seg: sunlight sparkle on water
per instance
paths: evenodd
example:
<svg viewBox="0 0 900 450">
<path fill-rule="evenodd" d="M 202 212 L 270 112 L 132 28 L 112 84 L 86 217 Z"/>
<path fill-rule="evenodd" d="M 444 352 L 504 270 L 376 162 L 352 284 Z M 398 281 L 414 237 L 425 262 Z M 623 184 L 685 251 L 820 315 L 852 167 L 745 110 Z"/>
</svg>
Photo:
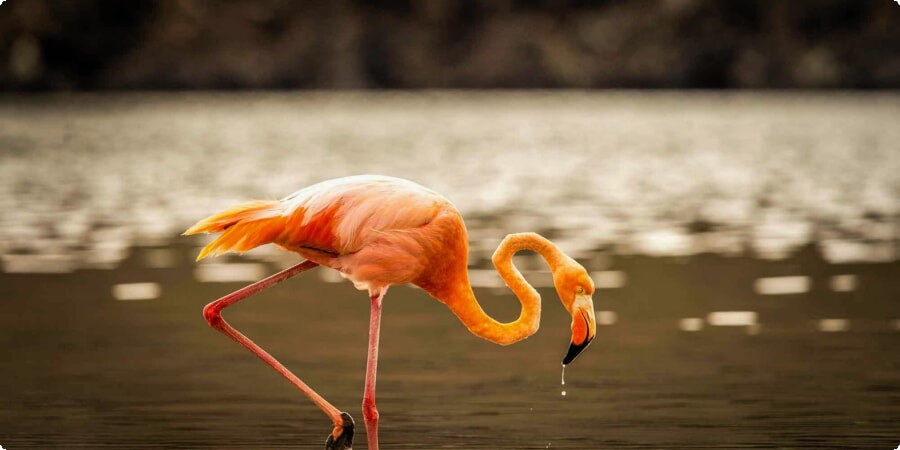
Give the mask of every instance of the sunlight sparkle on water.
<svg viewBox="0 0 900 450">
<path fill-rule="evenodd" d="M 194 274 L 196 279 L 201 282 L 205 283 L 226 282 L 256 281 L 265 277 L 266 273 L 266 268 L 264 264 L 250 263 L 206 263 L 196 266 Z"/>
<path fill-rule="evenodd" d="M 125 283 L 117 284 L 112 287 L 112 296 L 117 300 L 125 301 L 144 300 L 150 300 L 160 297 L 161 287 L 159 283 L 151 282 L 143 282 L 141 283 Z"/>
</svg>

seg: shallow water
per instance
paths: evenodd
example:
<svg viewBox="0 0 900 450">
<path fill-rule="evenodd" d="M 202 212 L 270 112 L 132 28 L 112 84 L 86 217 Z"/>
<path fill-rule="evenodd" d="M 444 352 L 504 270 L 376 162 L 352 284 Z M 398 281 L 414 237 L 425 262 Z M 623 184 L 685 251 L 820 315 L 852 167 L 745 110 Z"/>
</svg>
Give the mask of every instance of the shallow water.
<svg viewBox="0 0 900 450">
<path fill-rule="evenodd" d="M 280 196 L 319 179 L 351 173 L 377 172 L 412 178 L 448 195 L 466 214 L 473 242 L 473 279 L 486 310 L 503 321 L 516 318 L 518 304 L 492 273 L 487 258 L 505 232 L 528 230 L 544 232 L 587 266 L 597 284 L 598 338 L 566 371 L 563 397 L 559 363 L 568 346 L 569 322 L 538 261 L 524 256 L 518 262 L 544 295 L 542 330 L 522 343 L 502 348 L 473 337 L 445 308 L 416 289 L 393 287 L 385 302 L 378 393 L 383 448 L 555 449 L 638 448 L 894 448 L 900 435 L 900 286 L 897 231 L 900 129 L 892 124 L 900 109 L 898 96 L 756 96 L 592 94 L 400 94 L 127 95 L 4 98 L 0 103 L 0 243 L 0 345 L 6 357 L 0 375 L 0 445 L 6 448 L 320 448 L 330 427 L 324 416 L 259 360 L 205 325 L 199 311 L 205 303 L 297 260 L 289 254 L 265 249 L 196 266 L 192 261 L 203 240 L 176 236 L 190 222 L 236 200 Z M 319 268 L 227 310 L 226 317 L 358 422 L 357 448 L 366 448 L 360 410 L 366 354 L 367 298 L 332 273 Z"/>
<path fill-rule="evenodd" d="M 843 333 L 822 333 L 808 326 L 772 326 L 752 335 L 739 327 L 706 328 L 699 332 L 678 331 L 673 320 L 636 318 L 601 327 L 595 343 L 567 369 L 566 396 L 560 396 L 559 361 L 567 347 L 568 319 L 546 289 L 542 331 L 528 340 L 510 347 L 498 347 L 470 335 L 443 306 L 412 289 L 394 288 L 385 304 L 378 392 L 384 448 L 575 448 L 822 448 L 827 447 L 892 448 L 900 415 L 900 333 L 885 329 L 855 330 Z M 8 362 L 0 373 L 4 409 L 0 412 L 0 442 L 7 448 L 319 448 L 330 427 L 324 416 L 260 361 L 206 326 L 199 314 L 202 304 L 240 286 L 235 283 L 202 284 L 193 280 L 187 265 L 190 248 L 182 248 L 182 266 L 152 270 L 128 263 L 115 271 L 84 271 L 68 275 L 3 275 L 0 308 L 0 342 Z M 225 316 L 333 402 L 359 420 L 365 362 L 367 298 L 346 284 L 327 284 L 309 272 L 227 311 Z M 110 282 L 157 279 L 164 285 L 161 297 L 146 301 L 115 301 L 107 290 Z M 515 299 L 478 290 L 489 311 L 507 320 L 515 317 Z M 357 448 L 366 448 L 361 430 Z"/>
</svg>

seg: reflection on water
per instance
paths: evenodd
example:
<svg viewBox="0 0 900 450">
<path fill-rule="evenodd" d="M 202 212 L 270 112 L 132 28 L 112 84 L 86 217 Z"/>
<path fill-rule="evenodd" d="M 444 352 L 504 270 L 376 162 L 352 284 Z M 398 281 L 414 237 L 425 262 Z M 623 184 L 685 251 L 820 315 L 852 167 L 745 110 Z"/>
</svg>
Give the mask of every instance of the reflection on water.
<svg viewBox="0 0 900 450">
<path fill-rule="evenodd" d="M 624 253 L 679 256 L 705 252 L 782 258 L 805 243 L 816 241 L 831 262 L 891 261 L 897 258 L 900 156 L 899 99 L 896 95 L 860 96 L 736 96 L 657 94 L 399 94 L 137 95 L 8 98 L 0 104 L 0 205 L 6 213 L 0 220 L 0 248 L 5 266 L 20 271 L 105 267 L 122 259 L 130 243 L 164 241 L 201 216 L 243 199 L 280 197 L 319 180 L 359 173 L 380 173 L 413 179 L 446 195 L 469 217 L 475 257 L 488 256 L 506 231 L 539 230 L 552 235 L 567 251 L 582 257 L 599 248 Z"/>
<path fill-rule="evenodd" d="M 327 421 L 267 367 L 205 325 L 198 311 L 207 302 L 297 261 L 295 256 L 268 247 L 195 265 L 193 259 L 204 240 L 176 236 L 195 219 L 242 199 L 279 197 L 318 180 L 355 173 L 380 173 L 413 179 L 445 194 L 465 213 L 472 240 L 472 280 L 488 311 L 502 320 L 515 319 L 518 305 L 489 264 L 489 257 L 505 233 L 531 229 L 545 234 L 586 265 L 597 285 L 598 340 L 570 369 L 561 391 L 558 354 L 567 344 L 569 319 L 556 302 L 551 279 L 539 258 L 519 255 L 516 262 L 545 298 L 542 332 L 513 347 L 496 347 L 469 334 L 444 307 L 414 289 L 394 288 L 386 302 L 379 381 L 379 402 L 385 448 L 565 448 L 830 447 L 893 448 L 900 419 L 898 220 L 899 127 L 900 99 L 895 96 L 737 96 L 654 94 L 396 94 L 125 95 L 5 98 L 0 103 L 0 342 L 8 362 L 0 372 L 0 444 L 8 448 L 319 448 L 329 428 Z M 228 310 L 227 317 L 340 407 L 358 416 L 365 370 L 367 299 L 331 270 L 318 269 Z"/>
</svg>

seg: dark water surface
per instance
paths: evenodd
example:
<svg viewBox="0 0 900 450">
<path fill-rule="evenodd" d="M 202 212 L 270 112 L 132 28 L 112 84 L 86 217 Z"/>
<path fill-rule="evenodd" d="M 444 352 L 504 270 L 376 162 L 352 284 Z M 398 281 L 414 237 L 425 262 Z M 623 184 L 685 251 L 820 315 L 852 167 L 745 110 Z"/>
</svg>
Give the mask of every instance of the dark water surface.
<svg viewBox="0 0 900 450">
<path fill-rule="evenodd" d="M 601 328 L 594 344 L 567 372 L 566 397 L 561 395 L 559 362 L 568 339 L 568 320 L 551 291 L 543 290 L 545 312 L 540 333 L 512 347 L 499 347 L 470 335 L 444 307 L 413 288 L 394 288 L 386 300 L 378 390 L 384 448 L 574 448 L 894 448 L 900 415 L 900 332 L 877 328 L 841 333 L 821 333 L 811 327 L 771 326 L 753 334 L 734 327 L 710 328 L 691 333 L 678 330 L 673 320 L 624 320 Z M 181 264 L 169 269 L 145 269 L 131 259 L 114 271 L 86 270 L 71 274 L 0 275 L 0 340 L 7 362 L 0 373 L 3 407 L 0 411 L 0 439 L 6 448 L 319 448 L 329 429 L 328 420 L 275 372 L 205 324 L 199 313 L 204 303 L 240 286 L 235 283 L 200 284 L 190 277 L 188 248 L 180 248 Z M 366 349 L 367 297 L 347 284 L 327 284 L 309 272 L 226 311 L 226 317 L 334 403 L 359 419 Z M 159 280 L 165 288 L 157 300 L 116 302 L 108 292 L 112 283 L 149 279 Z M 508 321 L 516 316 L 515 298 L 478 290 L 489 311 Z M 361 433 L 356 448 L 366 448 Z M 605 304 L 602 291 L 596 301 Z"/>
<path fill-rule="evenodd" d="M 490 267 L 489 256 L 506 232 L 539 231 L 589 268 L 597 285 L 598 338 L 566 372 L 566 396 L 561 395 L 559 363 L 568 347 L 569 323 L 540 260 L 526 254 L 516 260 L 544 297 L 542 328 L 536 336 L 506 348 L 475 338 L 440 304 L 414 288 L 392 287 L 385 304 L 377 390 L 383 448 L 555 449 L 646 448 L 895 448 L 900 442 L 900 132 L 900 95 L 846 95 L 498 93 L 280 94 L 230 95 L 90 95 L 0 98 L 0 401 L 0 445 L 9 450 L 60 448 L 321 448 L 331 425 L 322 414 L 271 369 L 205 324 L 199 312 L 204 304 L 298 260 L 268 247 L 195 265 L 193 259 L 204 240 L 177 236 L 188 224 L 220 208 L 249 198 L 277 198 L 323 178 L 376 172 L 413 179 L 448 196 L 465 215 L 471 236 L 472 281 L 487 311 L 504 322 L 517 318 L 518 304 Z M 224 316 L 340 408 L 357 417 L 357 449 L 366 448 L 361 413 L 369 307 L 367 297 L 325 269 L 315 269 L 227 310 Z"/>
</svg>

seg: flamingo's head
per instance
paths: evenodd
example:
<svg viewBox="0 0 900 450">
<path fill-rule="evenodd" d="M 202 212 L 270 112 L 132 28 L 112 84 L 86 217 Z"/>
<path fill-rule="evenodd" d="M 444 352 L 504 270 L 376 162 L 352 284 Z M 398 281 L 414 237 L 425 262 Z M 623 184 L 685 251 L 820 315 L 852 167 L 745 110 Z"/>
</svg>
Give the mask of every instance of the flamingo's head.
<svg viewBox="0 0 900 450">
<path fill-rule="evenodd" d="M 596 332 L 596 324 L 592 296 L 594 292 L 594 284 L 584 267 L 573 260 L 569 259 L 566 264 L 562 264 L 553 271 L 554 284 L 561 301 L 572 317 L 571 327 L 572 335 L 569 349 L 562 362 L 564 366 L 572 362 L 592 341 Z"/>
</svg>

